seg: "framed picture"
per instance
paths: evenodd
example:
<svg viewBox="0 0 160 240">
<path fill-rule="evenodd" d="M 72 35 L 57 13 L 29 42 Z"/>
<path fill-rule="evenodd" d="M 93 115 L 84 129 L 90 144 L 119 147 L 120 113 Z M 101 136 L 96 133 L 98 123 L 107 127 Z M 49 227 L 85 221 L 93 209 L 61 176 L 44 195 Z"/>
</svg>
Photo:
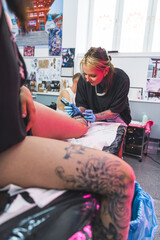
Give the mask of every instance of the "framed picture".
<svg viewBox="0 0 160 240">
<path fill-rule="evenodd" d="M 138 100 L 142 99 L 143 93 L 143 88 L 134 87 L 130 87 L 128 96 L 130 100 L 137 100 L 140 99 Z"/>
<path fill-rule="evenodd" d="M 50 29 L 49 30 L 49 56 L 59 56 L 61 55 L 62 45 L 62 29 L 57 27 L 56 28 Z"/>
<path fill-rule="evenodd" d="M 61 74 L 62 77 L 72 77 L 74 72 L 74 68 L 72 67 L 68 68 L 70 67 L 62 67 Z"/>
<path fill-rule="evenodd" d="M 74 67 L 74 62 L 75 52 L 75 48 L 62 48 L 62 67 L 67 67 L 71 68 Z"/>
<path fill-rule="evenodd" d="M 34 52 L 35 48 L 34 46 L 24 46 L 24 51 L 23 55 L 29 57 L 30 56 L 34 56 Z"/>
</svg>

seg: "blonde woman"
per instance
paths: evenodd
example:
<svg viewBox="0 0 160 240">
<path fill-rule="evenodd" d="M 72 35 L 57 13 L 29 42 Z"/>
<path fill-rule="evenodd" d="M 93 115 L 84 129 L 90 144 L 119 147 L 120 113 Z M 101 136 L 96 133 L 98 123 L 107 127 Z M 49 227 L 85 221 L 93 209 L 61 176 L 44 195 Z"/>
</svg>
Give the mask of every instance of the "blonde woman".
<svg viewBox="0 0 160 240">
<path fill-rule="evenodd" d="M 100 47 L 91 47 L 84 56 L 80 64 L 83 75 L 79 80 L 77 87 L 76 102 L 76 107 L 72 106 L 72 109 L 65 108 L 69 114 L 73 116 L 78 114 L 82 114 L 86 120 L 91 122 L 98 121 L 107 121 L 118 122 L 126 126 L 130 123 L 131 119 L 130 110 L 128 101 L 128 97 L 129 87 L 130 83 L 128 75 L 121 69 L 115 68 L 111 62 L 111 57 L 107 53 L 105 49 Z M 74 113 L 71 112 L 74 111 Z"/>
</svg>

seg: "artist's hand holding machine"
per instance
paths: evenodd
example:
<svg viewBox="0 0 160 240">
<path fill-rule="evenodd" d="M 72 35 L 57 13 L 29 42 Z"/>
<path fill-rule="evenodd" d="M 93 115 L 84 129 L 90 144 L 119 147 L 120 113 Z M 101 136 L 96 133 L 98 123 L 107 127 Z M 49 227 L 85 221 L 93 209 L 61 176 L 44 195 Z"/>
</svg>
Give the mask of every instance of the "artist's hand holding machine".
<svg viewBox="0 0 160 240">
<path fill-rule="evenodd" d="M 79 115 L 83 117 L 89 122 L 95 122 L 96 118 L 96 117 L 92 110 L 90 109 L 86 109 L 85 112 L 82 113 L 80 109 L 72 103 L 70 103 L 64 98 L 62 98 L 61 101 L 65 106 L 65 110 L 70 117 L 74 117 Z"/>
</svg>

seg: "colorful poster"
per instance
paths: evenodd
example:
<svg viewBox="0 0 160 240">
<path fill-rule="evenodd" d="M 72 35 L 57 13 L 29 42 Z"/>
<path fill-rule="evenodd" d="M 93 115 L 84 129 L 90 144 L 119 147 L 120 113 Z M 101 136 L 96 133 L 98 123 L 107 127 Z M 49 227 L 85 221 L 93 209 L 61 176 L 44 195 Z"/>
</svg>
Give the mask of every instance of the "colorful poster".
<svg viewBox="0 0 160 240">
<path fill-rule="evenodd" d="M 62 48 L 62 67 L 74 67 L 74 62 L 75 52 L 75 48 Z"/>
<path fill-rule="evenodd" d="M 160 94 L 160 77 L 159 79 L 157 78 L 153 79 L 155 78 L 150 78 L 152 79 L 147 79 L 146 90 L 149 92 L 159 92 Z"/>
<path fill-rule="evenodd" d="M 147 77 L 146 90 L 149 92 L 160 92 L 160 58 L 158 58 L 152 57 L 154 58 L 150 58 L 148 68 L 148 73 Z"/>
<path fill-rule="evenodd" d="M 35 47 L 33 46 L 24 46 L 24 51 L 23 55 L 26 56 L 34 56 L 34 51 Z"/>
<path fill-rule="evenodd" d="M 62 31 L 61 29 L 56 27 L 57 28 L 49 29 L 49 56 L 59 56 L 61 55 L 62 43 Z"/>
<path fill-rule="evenodd" d="M 17 19 L 14 14 L 10 12 L 5 1 L 6 0 L 2 0 L 5 11 L 8 13 L 12 21 L 12 32 L 16 35 L 17 43 L 18 46 L 28 46 L 32 41 L 32 45 L 36 46 L 37 45 L 45 45 L 43 38 L 46 37 L 45 32 L 47 36 L 49 33 L 49 30 L 55 28 L 60 28 L 61 30 L 63 23 L 63 0 L 41 0 L 33 1 L 33 7 L 31 8 L 27 8 L 27 12 L 28 22 L 26 25 L 27 32 L 24 34 L 22 31 L 20 22 Z M 47 46 L 48 44 L 48 36 L 47 37 Z M 23 38 L 21 37 L 25 36 L 28 38 Z M 62 39 L 62 35 L 60 38 Z"/>
</svg>

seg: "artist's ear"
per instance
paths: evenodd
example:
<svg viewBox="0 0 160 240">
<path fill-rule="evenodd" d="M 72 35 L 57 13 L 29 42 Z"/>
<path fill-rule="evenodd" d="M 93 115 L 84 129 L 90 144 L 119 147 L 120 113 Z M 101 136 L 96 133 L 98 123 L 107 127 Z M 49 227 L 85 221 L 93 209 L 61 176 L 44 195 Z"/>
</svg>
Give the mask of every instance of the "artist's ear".
<svg viewBox="0 0 160 240">
<path fill-rule="evenodd" d="M 107 75 L 109 71 L 109 67 L 107 66 L 104 71 L 104 76 L 106 76 Z"/>
</svg>

